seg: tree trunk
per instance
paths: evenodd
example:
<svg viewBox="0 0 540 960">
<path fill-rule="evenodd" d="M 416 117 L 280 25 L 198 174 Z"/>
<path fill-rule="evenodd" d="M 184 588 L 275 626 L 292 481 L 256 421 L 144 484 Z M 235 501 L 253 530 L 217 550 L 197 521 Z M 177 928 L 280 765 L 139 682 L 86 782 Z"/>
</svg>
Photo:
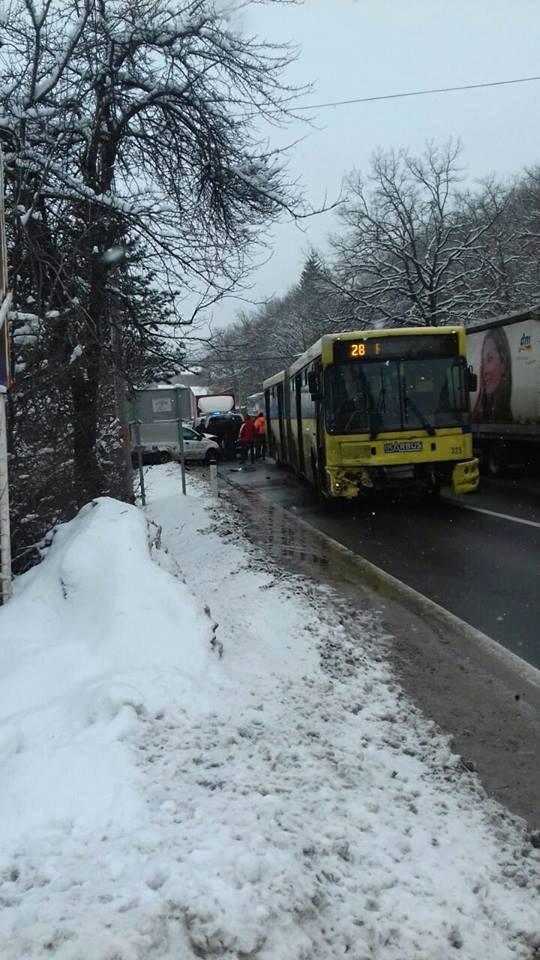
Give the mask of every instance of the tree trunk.
<svg viewBox="0 0 540 960">
<path fill-rule="evenodd" d="M 74 372 L 71 379 L 71 389 L 73 405 L 73 443 L 75 496 L 78 507 L 102 494 L 104 487 L 102 474 L 97 458 L 98 401 L 99 389 L 99 347 L 96 343 L 93 349 L 93 357 L 86 357 L 86 363 Z"/>
<path fill-rule="evenodd" d="M 73 404 L 73 439 L 75 495 L 79 506 L 103 493 L 104 481 L 97 457 L 97 444 L 101 357 L 103 346 L 103 337 L 105 302 L 105 272 L 100 262 L 94 262 L 92 266 L 88 304 L 88 312 L 84 328 L 85 333 L 82 357 L 72 365 L 71 389 Z"/>
<path fill-rule="evenodd" d="M 114 380 L 116 412 L 120 425 L 122 440 L 122 485 L 124 498 L 129 502 L 133 502 L 134 498 L 133 487 L 133 470 L 131 456 L 130 436 L 127 405 L 127 385 L 122 370 L 122 351 L 119 328 L 113 321 L 111 331 L 111 338 L 114 368 Z"/>
</svg>

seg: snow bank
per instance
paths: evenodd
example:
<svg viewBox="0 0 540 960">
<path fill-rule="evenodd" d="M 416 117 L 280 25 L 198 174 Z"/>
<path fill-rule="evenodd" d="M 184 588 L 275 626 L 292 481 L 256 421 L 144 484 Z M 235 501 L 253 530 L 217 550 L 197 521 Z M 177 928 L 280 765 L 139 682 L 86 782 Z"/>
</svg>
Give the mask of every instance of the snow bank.
<svg viewBox="0 0 540 960">
<path fill-rule="evenodd" d="M 103 904 L 115 901 L 115 914 L 138 884 L 147 871 L 153 818 L 144 797 L 140 758 L 146 754 L 142 731 L 151 723 L 165 724 L 172 704 L 191 702 L 194 717 L 210 669 L 210 623 L 185 586 L 151 561 L 145 519 L 136 508 L 103 498 L 83 509 L 75 520 L 59 528 L 45 561 L 15 582 L 15 597 L 0 612 L 0 871 L 3 909 L 0 915 L 1 960 L 48 956 L 104 959 L 110 934 L 95 932 L 103 923 Z"/>
<path fill-rule="evenodd" d="M 4 789 L 0 798 L 0 939 L 2 960 L 51 957 L 55 960 L 326 960 L 346 956 L 354 960 L 477 960 L 532 960 L 537 939 L 537 852 L 524 845 L 520 829 L 484 798 L 474 778 L 460 770 L 444 739 L 407 704 L 381 656 L 381 634 L 370 612 L 355 612 L 354 623 L 315 587 L 283 574 L 244 544 L 233 519 L 217 521 L 203 488 L 190 478 L 190 497 L 182 498 L 176 464 L 148 470 L 149 515 L 161 523 L 168 553 L 149 545 L 144 516 L 134 508 L 105 499 L 84 509 L 76 520 L 60 528 L 42 565 L 19 579 L 14 598 L 0 613 L 0 763 Z"/>
<path fill-rule="evenodd" d="M 209 811 L 203 836 L 206 876 L 193 881 L 190 931 L 201 956 L 256 957 L 260 960 L 325 960 L 345 956 L 360 960 L 447 960 L 455 955 L 467 960 L 531 957 L 540 937 L 536 898 L 540 858 L 497 805 L 486 800 L 476 778 L 467 774 L 435 726 L 421 717 L 403 695 L 382 656 L 385 640 L 371 612 L 336 607 L 326 592 L 285 574 L 245 543 L 227 506 L 214 507 L 191 475 L 187 501 L 178 496 L 178 466 L 173 464 L 148 471 L 149 513 L 163 526 L 164 538 L 172 554 L 182 557 L 182 542 L 190 542 L 189 559 L 183 565 L 188 585 L 205 597 L 220 624 L 219 635 L 225 646 L 223 686 L 215 717 L 208 718 L 201 733 L 209 793 L 200 793 L 200 805 Z"/>
</svg>

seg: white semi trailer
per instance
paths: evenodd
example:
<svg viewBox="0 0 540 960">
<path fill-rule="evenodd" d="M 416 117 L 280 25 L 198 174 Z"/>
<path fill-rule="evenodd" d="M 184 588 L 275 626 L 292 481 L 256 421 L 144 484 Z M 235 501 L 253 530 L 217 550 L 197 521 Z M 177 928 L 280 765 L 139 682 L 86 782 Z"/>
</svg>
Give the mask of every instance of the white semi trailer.
<svg viewBox="0 0 540 960">
<path fill-rule="evenodd" d="M 159 461 L 164 462 L 181 453 L 180 439 L 182 440 L 183 452 L 186 460 L 201 460 L 207 462 L 215 462 L 219 456 L 219 444 L 213 439 L 197 433 L 192 427 L 197 408 L 196 399 L 190 387 L 179 385 L 158 385 L 154 387 L 135 389 L 131 400 L 131 421 L 130 425 L 132 454 L 134 462 L 140 450 L 145 462 Z M 178 433 L 182 428 L 182 438 Z"/>
<path fill-rule="evenodd" d="M 513 313 L 467 328 L 467 356 L 470 367 L 477 376 L 477 390 L 471 394 L 472 425 L 475 447 L 485 469 L 491 476 L 502 476 L 508 469 L 537 467 L 540 463 L 540 304 L 526 310 Z"/>
</svg>

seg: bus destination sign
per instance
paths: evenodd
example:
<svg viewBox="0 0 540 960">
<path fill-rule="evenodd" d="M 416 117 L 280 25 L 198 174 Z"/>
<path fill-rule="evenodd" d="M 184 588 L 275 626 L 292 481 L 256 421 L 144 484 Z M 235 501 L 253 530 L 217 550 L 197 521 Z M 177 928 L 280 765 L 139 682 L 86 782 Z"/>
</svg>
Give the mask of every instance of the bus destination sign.
<svg viewBox="0 0 540 960">
<path fill-rule="evenodd" d="M 446 358 L 458 355 L 459 350 L 457 333 L 445 333 L 443 334 L 425 334 L 413 335 L 401 334 L 393 336 L 371 337 L 355 340 L 341 339 L 334 342 L 334 361 L 375 361 Z"/>
</svg>

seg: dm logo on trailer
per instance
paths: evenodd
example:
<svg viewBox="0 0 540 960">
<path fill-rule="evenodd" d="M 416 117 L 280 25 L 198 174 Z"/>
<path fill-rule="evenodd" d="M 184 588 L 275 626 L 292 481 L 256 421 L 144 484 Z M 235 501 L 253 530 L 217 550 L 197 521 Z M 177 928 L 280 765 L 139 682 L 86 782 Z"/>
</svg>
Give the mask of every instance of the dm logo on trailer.
<svg viewBox="0 0 540 960">
<path fill-rule="evenodd" d="M 518 352 L 531 351 L 532 347 L 531 336 L 523 333 L 520 339 Z"/>
</svg>

